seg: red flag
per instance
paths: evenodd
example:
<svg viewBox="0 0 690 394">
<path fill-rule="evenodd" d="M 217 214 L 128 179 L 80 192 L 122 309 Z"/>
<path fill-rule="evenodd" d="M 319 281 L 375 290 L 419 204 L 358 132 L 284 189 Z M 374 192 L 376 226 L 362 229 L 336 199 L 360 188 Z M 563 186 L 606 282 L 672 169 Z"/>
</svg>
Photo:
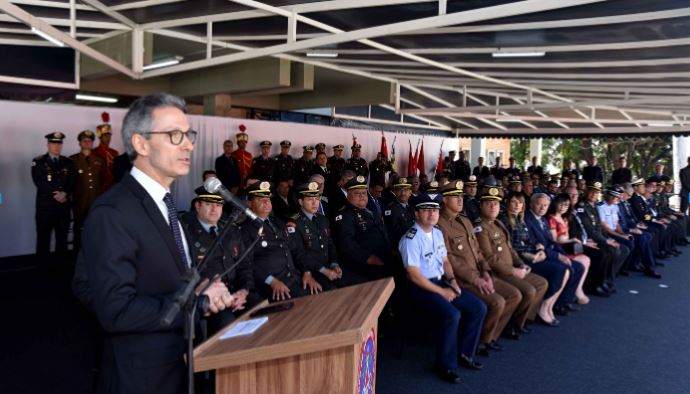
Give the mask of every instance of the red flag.
<svg viewBox="0 0 690 394">
<path fill-rule="evenodd" d="M 421 174 L 426 174 L 426 170 L 424 152 L 424 143 L 422 138 L 421 146 L 417 160 L 417 167 L 421 176 Z"/>
<path fill-rule="evenodd" d="M 388 158 L 388 151 L 386 139 L 384 134 L 382 130 L 381 142 L 381 146 L 380 151 L 382 154 L 384 158 Z"/>
<path fill-rule="evenodd" d="M 435 174 L 440 174 L 444 169 L 443 152 L 442 148 L 443 142 L 440 149 L 439 148 L 439 153 L 438 160 L 435 171 Z"/>
<path fill-rule="evenodd" d="M 418 165 L 419 145 L 419 141 L 418 141 L 414 155 L 412 159 L 412 175 L 417 175 Z"/>
<path fill-rule="evenodd" d="M 414 166 L 414 164 L 413 160 L 414 160 L 411 146 L 411 142 L 412 141 L 408 140 L 409 146 L 408 163 L 407 172 L 407 176 L 409 177 L 414 176 L 413 170 Z"/>
</svg>

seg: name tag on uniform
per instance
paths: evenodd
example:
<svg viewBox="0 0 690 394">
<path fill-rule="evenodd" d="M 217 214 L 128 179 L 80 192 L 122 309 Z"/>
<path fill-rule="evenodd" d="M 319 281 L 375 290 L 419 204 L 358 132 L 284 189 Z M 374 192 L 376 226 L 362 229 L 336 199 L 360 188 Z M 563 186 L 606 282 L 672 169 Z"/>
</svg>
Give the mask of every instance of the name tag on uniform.
<svg viewBox="0 0 690 394">
<path fill-rule="evenodd" d="M 386 210 L 384 213 L 385 216 L 390 216 L 391 214 L 391 210 Z"/>
<path fill-rule="evenodd" d="M 584 209 L 582 208 L 577 208 L 577 212 L 579 213 L 583 213 L 584 211 Z"/>
</svg>

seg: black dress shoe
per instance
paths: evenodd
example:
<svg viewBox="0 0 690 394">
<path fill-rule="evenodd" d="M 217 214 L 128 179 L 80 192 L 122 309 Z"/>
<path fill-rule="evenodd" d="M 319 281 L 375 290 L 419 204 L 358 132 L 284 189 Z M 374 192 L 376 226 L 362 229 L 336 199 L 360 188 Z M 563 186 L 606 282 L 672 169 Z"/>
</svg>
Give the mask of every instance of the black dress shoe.
<svg viewBox="0 0 690 394">
<path fill-rule="evenodd" d="M 580 311 L 581 309 L 581 308 L 573 304 L 568 304 L 564 307 L 568 309 L 566 310 L 573 311 Z"/>
<path fill-rule="evenodd" d="M 488 349 L 485 344 L 480 344 L 477 349 L 476 354 L 483 357 L 489 357 L 490 354 Z"/>
<path fill-rule="evenodd" d="M 659 254 L 655 256 L 658 259 L 667 259 L 671 257 L 669 254 L 665 253 L 659 253 Z"/>
<path fill-rule="evenodd" d="M 461 381 L 460 377 L 456 371 L 450 370 L 446 370 L 441 368 L 437 368 L 436 372 L 439 378 L 447 382 L 455 384 L 461 383 Z"/>
<path fill-rule="evenodd" d="M 518 329 L 514 328 L 508 328 L 503 332 L 503 336 L 508 339 L 515 340 L 519 340 L 521 336 L 521 333 Z"/>
<path fill-rule="evenodd" d="M 630 274 L 629 271 L 625 270 L 620 270 L 622 271 L 619 271 L 618 275 L 621 276 L 627 277 L 631 275 Z"/>
<path fill-rule="evenodd" d="M 530 334 L 533 330 L 533 329 L 526 327 L 521 327 L 523 328 L 518 328 L 518 329 L 521 334 Z"/>
<path fill-rule="evenodd" d="M 544 320 L 539 316 L 537 316 L 537 322 L 543 325 L 551 327 L 557 327 L 560 323 L 561 322 L 557 319 L 554 319 L 550 322 L 548 322 Z"/>
<path fill-rule="evenodd" d="M 459 364 L 464 368 L 478 371 L 483 369 L 483 364 L 480 363 L 475 361 L 471 358 L 468 357 L 464 355 L 460 355 L 458 359 Z"/>
<path fill-rule="evenodd" d="M 680 251 L 676 250 L 671 250 L 670 253 L 671 254 L 676 257 L 680 256 L 682 253 Z"/>
<path fill-rule="evenodd" d="M 617 293 L 617 290 L 614 284 L 609 282 L 610 283 L 604 283 L 602 286 L 603 288 L 611 294 L 613 294 Z"/>
<path fill-rule="evenodd" d="M 661 278 L 661 274 L 660 274 L 655 271 L 651 269 L 649 269 L 644 272 L 644 275 L 652 278 L 659 279 Z"/>
<path fill-rule="evenodd" d="M 591 295 L 599 297 L 603 297 L 607 298 L 610 297 L 610 293 L 602 288 L 603 287 L 597 287 L 597 288 L 593 290 L 590 294 Z"/>
<path fill-rule="evenodd" d="M 493 351 L 502 351 L 503 349 L 504 348 L 500 345 L 499 345 L 497 341 L 493 341 L 491 342 L 486 344 L 487 348 Z"/>
<path fill-rule="evenodd" d="M 567 316 L 569 312 L 567 308 L 563 307 L 554 307 L 554 314 L 558 315 L 559 316 Z"/>
</svg>

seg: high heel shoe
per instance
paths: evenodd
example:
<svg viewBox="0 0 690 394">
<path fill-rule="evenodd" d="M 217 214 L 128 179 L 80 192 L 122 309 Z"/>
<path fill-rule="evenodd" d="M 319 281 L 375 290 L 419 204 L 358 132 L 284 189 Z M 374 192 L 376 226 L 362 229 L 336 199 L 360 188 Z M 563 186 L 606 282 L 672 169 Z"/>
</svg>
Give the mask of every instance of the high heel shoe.
<svg viewBox="0 0 690 394">
<path fill-rule="evenodd" d="M 590 301 L 589 297 L 588 297 L 584 294 L 580 296 L 576 296 L 577 299 L 577 303 L 580 305 L 587 305 Z"/>
</svg>

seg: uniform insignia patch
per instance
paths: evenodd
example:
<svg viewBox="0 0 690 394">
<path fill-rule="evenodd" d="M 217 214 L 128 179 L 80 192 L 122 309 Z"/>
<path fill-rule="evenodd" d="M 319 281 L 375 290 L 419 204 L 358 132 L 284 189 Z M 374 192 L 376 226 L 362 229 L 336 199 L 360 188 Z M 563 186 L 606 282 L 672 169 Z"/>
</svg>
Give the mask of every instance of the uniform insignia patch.
<svg viewBox="0 0 690 394">
<path fill-rule="evenodd" d="M 391 210 L 386 210 L 384 213 L 385 216 L 390 216 L 391 214 Z"/>
<path fill-rule="evenodd" d="M 267 247 L 268 245 L 267 240 L 266 242 L 265 240 L 261 242 L 261 246 L 263 247 Z"/>
<path fill-rule="evenodd" d="M 287 228 L 286 228 L 288 233 L 295 233 L 295 228 L 292 226 L 287 226 Z"/>
<path fill-rule="evenodd" d="M 584 211 L 584 209 L 582 208 L 577 208 L 577 212 L 579 213 L 583 213 Z"/>
<path fill-rule="evenodd" d="M 342 215 L 338 215 L 335 217 L 335 221 L 343 220 L 342 219 Z"/>
<path fill-rule="evenodd" d="M 476 226 L 473 230 L 474 233 L 478 233 L 482 231 L 482 226 Z"/>
<path fill-rule="evenodd" d="M 407 238 L 412 239 L 415 237 L 417 230 L 416 228 L 411 228 L 407 231 L 406 236 Z"/>
<path fill-rule="evenodd" d="M 497 251 L 500 252 L 504 249 L 500 246 L 498 248 L 497 246 Z"/>
</svg>

